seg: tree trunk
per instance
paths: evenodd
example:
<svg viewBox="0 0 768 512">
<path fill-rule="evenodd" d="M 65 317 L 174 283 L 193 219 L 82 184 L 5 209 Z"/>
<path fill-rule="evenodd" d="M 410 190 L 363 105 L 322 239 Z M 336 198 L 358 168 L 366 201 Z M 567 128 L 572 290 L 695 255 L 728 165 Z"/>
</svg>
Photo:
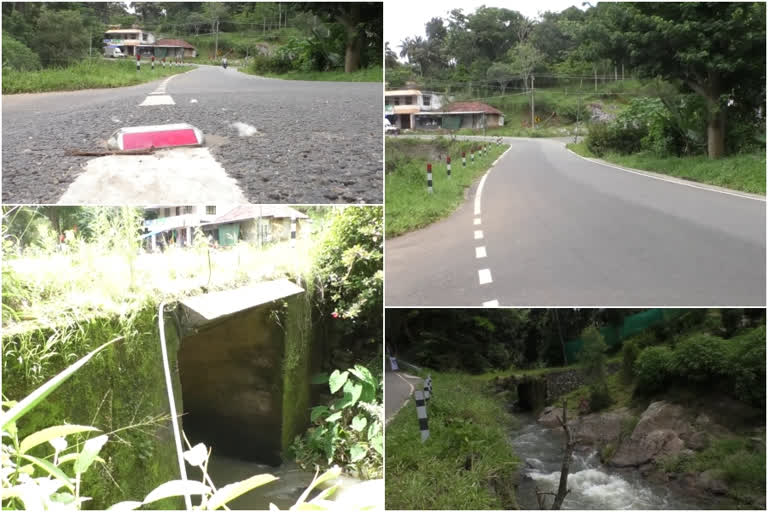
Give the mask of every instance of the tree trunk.
<svg viewBox="0 0 768 512">
<path fill-rule="evenodd" d="M 709 159 L 717 159 L 722 157 L 725 152 L 725 125 L 726 119 L 724 110 L 717 104 L 717 97 L 707 99 L 710 105 L 710 109 L 707 130 L 707 146 Z"/>
<path fill-rule="evenodd" d="M 563 400 L 563 411 L 561 425 L 565 432 L 566 436 L 566 441 L 565 445 L 559 485 L 552 507 L 553 510 L 559 510 L 566 496 L 569 492 L 567 485 L 570 464 L 575 445 L 575 441 L 573 439 L 569 428 L 567 425 L 567 401 Z"/>
<path fill-rule="evenodd" d="M 358 70 L 360 66 L 360 62 L 362 43 L 361 36 L 358 29 L 361 13 L 359 4 L 350 3 L 348 12 L 344 16 L 339 16 L 339 20 L 344 26 L 347 34 L 345 60 L 345 73 L 353 72 Z"/>
</svg>

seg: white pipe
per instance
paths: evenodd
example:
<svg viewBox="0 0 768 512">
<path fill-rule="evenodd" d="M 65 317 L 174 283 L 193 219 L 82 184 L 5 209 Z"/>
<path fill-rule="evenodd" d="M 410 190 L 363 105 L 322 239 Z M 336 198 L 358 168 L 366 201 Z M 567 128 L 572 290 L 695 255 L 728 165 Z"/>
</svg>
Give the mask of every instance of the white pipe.
<svg viewBox="0 0 768 512">
<path fill-rule="evenodd" d="M 186 482 L 187 478 L 180 433 L 170 372 L 164 330 L 164 307 L 165 303 L 164 301 L 159 305 L 158 320 L 160 337 L 165 377 L 171 413 L 173 430 L 181 479 Z M 184 494 L 186 510 L 192 510 L 190 494 Z"/>
</svg>

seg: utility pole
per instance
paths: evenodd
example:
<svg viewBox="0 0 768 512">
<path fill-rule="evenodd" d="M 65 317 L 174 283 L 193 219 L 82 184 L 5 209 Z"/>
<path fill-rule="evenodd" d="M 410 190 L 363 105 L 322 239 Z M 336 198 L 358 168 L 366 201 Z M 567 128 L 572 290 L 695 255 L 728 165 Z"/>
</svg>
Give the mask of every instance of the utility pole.
<svg viewBox="0 0 768 512">
<path fill-rule="evenodd" d="M 593 66 L 594 76 L 594 89 L 596 93 L 597 91 L 597 70 L 596 66 Z"/>
<path fill-rule="evenodd" d="M 534 130 L 535 128 L 535 108 L 534 101 L 535 103 L 534 94 L 534 80 L 535 78 L 533 74 L 531 74 L 531 126 Z"/>
</svg>

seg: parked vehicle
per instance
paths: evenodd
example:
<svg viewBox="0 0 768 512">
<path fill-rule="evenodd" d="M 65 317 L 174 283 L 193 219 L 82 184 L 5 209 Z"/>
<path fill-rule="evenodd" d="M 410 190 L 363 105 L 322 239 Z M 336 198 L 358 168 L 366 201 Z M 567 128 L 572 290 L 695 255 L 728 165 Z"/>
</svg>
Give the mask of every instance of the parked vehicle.
<svg viewBox="0 0 768 512">
<path fill-rule="evenodd" d="M 391 122 L 386 118 L 384 118 L 384 123 L 385 135 L 395 135 L 399 134 L 399 128 L 391 124 Z"/>
<path fill-rule="evenodd" d="M 119 47 L 105 47 L 104 52 L 104 53 L 106 57 L 117 58 L 125 58 L 126 56 L 120 49 Z"/>
</svg>

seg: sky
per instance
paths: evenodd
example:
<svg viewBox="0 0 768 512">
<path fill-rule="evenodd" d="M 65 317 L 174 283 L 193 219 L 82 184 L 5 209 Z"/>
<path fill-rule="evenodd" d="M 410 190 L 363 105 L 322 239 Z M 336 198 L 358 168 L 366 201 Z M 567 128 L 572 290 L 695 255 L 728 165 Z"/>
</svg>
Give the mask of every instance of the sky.
<svg viewBox="0 0 768 512">
<path fill-rule="evenodd" d="M 505 8 L 517 11 L 529 18 L 537 18 L 539 14 L 548 11 L 561 11 L 573 5 L 581 8 L 582 0 L 465 0 L 441 1 L 405 0 L 386 0 L 384 4 L 384 38 L 395 52 L 399 52 L 399 44 L 406 37 L 419 35 L 425 37 L 424 25 L 433 17 L 437 16 L 446 18 L 449 11 L 455 8 L 461 8 L 466 13 L 474 12 L 476 8 L 481 6 Z"/>
</svg>

